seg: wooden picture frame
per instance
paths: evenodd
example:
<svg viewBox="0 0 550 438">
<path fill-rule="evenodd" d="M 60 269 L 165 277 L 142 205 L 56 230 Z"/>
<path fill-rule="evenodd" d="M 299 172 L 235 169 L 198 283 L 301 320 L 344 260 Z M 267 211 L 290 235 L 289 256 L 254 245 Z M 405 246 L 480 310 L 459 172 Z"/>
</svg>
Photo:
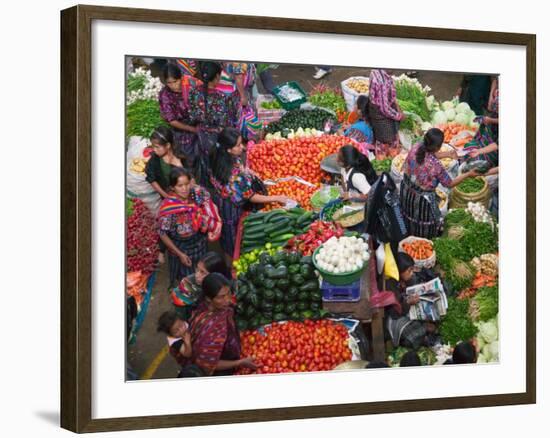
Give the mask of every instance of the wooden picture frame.
<svg viewBox="0 0 550 438">
<path fill-rule="evenodd" d="M 61 12 L 61 284 L 61 426 L 76 433 L 266 421 L 418 411 L 536 403 L 536 398 L 536 116 L 536 35 L 373 24 L 336 22 L 266 17 L 87 6 L 76 6 Z M 526 321 L 526 389 L 525 393 L 330 405 L 223 412 L 100 419 L 92 419 L 92 268 L 92 213 L 92 158 L 91 154 L 92 114 L 91 73 L 92 69 L 91 26 L 93 20 L 104 20 L 288 31 L 461 42 L 524 46 L 526 50 L 526 93 L 527 111 L 526 142 L 527 146 L 526 277 L 526 309 L 528 317 Z"/>
</svg>

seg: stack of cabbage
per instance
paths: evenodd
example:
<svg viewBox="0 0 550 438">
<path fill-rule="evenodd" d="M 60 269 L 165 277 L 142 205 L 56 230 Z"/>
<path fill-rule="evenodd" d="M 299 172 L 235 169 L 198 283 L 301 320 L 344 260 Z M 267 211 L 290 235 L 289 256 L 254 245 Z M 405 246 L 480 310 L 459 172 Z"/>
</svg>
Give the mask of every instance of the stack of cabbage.
<svg viewBox="0 0 550 438">
<path fill-rule="evenodd" d="M 474 121 L 476 116 L 469 106 L 466 102 L 459 102 L 457 98 L 450 101 L 446 101 L 442 103 L 439 110 L 433 113 L 431 123 L 436 126 L 439 125 L 443 125 L 449 123 L 456 123 L 462 125 L 474 127 L 477 125 Z"/>
</svg>

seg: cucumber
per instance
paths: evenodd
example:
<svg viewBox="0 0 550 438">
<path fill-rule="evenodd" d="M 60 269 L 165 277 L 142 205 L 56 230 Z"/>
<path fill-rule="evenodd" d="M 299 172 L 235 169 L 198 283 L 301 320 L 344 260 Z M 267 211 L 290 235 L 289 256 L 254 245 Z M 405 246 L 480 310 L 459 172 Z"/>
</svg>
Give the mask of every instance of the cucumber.
<svg viewBox="0 0 550 438">
<path fill-rule="evenodd" d="M 309 220 L 313 217 L 313 212 L 309 211 L 307 211 L 301 215 L 297 220 L 297 222 L 296 222 L 298 226 L 302 226 Z"/>
<path fill-rule="evenodd" d="M 284 227 L 270 233 L 269 234 L 269 239 L 271 240 L 276 239 L 280 236 L 294 232 L 292 227 L 288 225 L 289 226 Z"/>
<path fill-rule="evenodd" d="M 297 207 L 295 207 L 288 210 L 286 211 L 291 215 L 297 217 L 301 216 L 301 215 L 306 211 L 301 208 Z"/>
<path fill-rule="evenodd" d="M 286 233 L 288 234 L 281 235 L 276 238 L 272 239 L 271 238 L 271 243 L 274 244 L 280 244 L 287 241 L 293 237 L 294 237 L 294 234 L 290 233 Z"/>
<path fill-rule="evenodd" d="M 291 220 L 289 217 L 289 215 L 277 215 L 277 216 L 268 223 L 271 224 L 277 224 L 277 223 L 286 221 Z"/>
<path fill-rule="evenodd" d="M 286 217 L 284 221 L 280 221 L 276 223 L 268 225 L 264 227 L 264 231 L 266 234 L 270 234 L 275 232 L 278 230 L 285 228 L 289 226 L 290 220 Z"/>
<path fill-rule="evenodd" d="M 261 233 L 250 234 L 248 235 L 244 235 L 242 240 L 244 241 L 253 242 L 263 242 L 265 241 L 267 236 L 266 237 L 265 233 L 261 232 Z"/>
<path fill-rule="evenodd" d="M 270 222 L 271 219 L 278 215 L 284 214 L 284 210 L 282 209 L 276 209 L 271 211 L 266 214 L 265 215 L 263 219 L 264 219 L 264 223 Z"/>
<path fill-rule="evenodd" d="M 247 225 L 244 229 L 244 235 L 253 234 L 254 234 L 265 229 L 265 225 L 261 224 L 257 225 L 255 225 L 251 226 Z"/>
</svg>

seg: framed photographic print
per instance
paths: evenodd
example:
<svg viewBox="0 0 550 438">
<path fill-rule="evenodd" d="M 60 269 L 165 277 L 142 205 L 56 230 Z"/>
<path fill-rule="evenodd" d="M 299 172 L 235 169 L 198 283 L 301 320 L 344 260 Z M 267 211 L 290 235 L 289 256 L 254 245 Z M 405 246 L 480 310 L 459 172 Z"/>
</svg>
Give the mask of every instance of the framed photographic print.
<svg viewBox="0 0 550 438">
<path fill-rule="evenodd" d="M 536 252 L 535 35 L 75 5 L 61 13 L 62 203 L 61 426 L 78 433 L 536 403 L 535 277 Z"/>
</svg>

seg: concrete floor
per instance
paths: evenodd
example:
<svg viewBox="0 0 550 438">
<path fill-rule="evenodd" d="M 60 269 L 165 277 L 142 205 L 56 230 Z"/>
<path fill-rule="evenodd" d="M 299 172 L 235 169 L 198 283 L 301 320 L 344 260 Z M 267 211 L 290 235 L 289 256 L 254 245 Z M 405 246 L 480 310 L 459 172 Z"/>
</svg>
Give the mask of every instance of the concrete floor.
<svg viewBox="0 0 550 438">
<path fill-rule="evenodd" d="M 168 281 L 168 273 L 167 266 L 165 263 L 157 274 L 156 284 L 153 289 L 151 301 L 143 324 L 136 338 L 136 342 L 128 347 L 128 359 L 129 363 L 138 375 L 150 378 L 176 378 L 179 369 L 174 359 L 165 351 L 166 343 L 165 335 L 156 332 L 156 326 L 158 318 L 164 311 L 172 309 L 171 299 L 167 291 Z M 462 74 L 418 71 L 418 77 L 419 81 L 430 86 L 436 99 L 440 101 L 450 99 L 458 88 L 462 79 Z M 312 78 L 315 71 L 313 66 L 283 65 L 273 71 L 274 83 L 279 84 L 291 80 L 298 81 L 306 93 L 319 82 Z M 325 77 L 321 81 L 332 87 L 339 87 L 341 82 L 351 76 L 369 76 L 370 69 L 350 67 L 333 68 L 333 72 Z M 403 72 L 394 69 L 393 74 L 399 75 Z M 153 69 L 154 75 L 161 72 L 157 69 Z M 264 91 L 259 84 L 260 93 Z"/>
</svg>

